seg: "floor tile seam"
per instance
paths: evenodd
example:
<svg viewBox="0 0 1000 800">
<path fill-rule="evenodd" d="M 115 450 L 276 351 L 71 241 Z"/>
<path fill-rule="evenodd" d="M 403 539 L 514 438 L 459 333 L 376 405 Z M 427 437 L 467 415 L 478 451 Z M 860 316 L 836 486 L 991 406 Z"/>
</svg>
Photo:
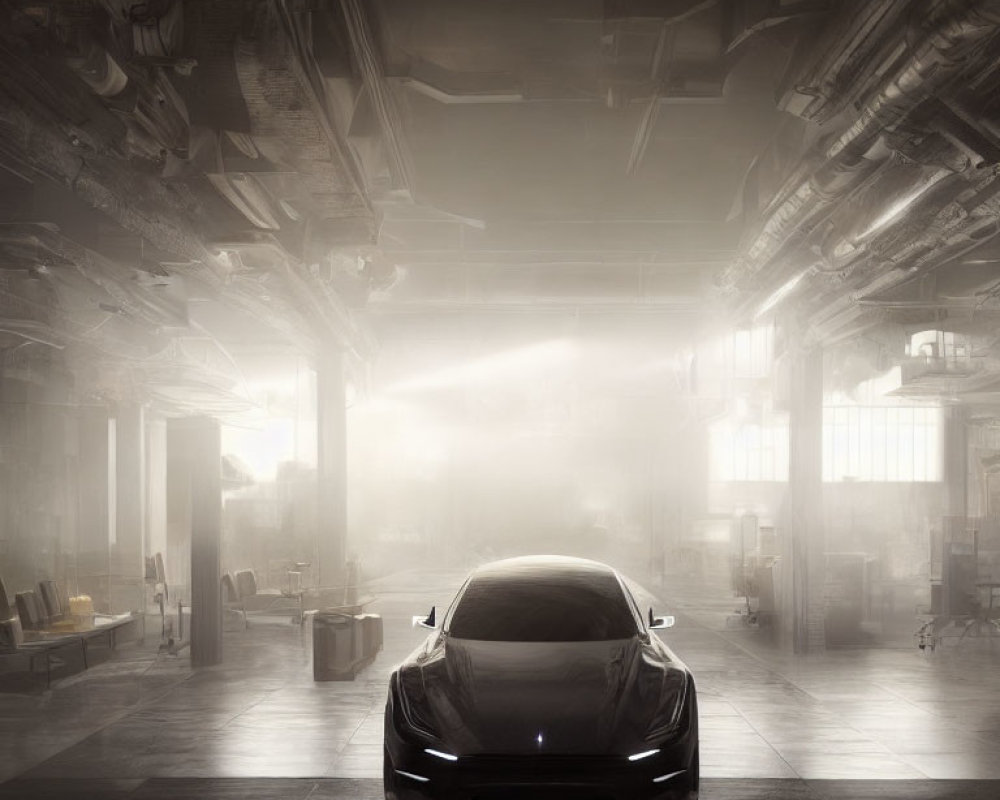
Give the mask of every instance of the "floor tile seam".
<svg viewBox="0 0 1000 800">
<path fill-rule="evenodd" d="M 800 683 L 791 675 L 783 671 L 778 665 L 771 665 L 760 656 L 756 656 L 753 651 L 728 638 L 723 633 L 716 633 L 727 642 L 747 653 L 750 657 L 758 659 L 768 670 L 824 708 L 828 705 L 827 701 L 818 697 Z M 917 710 L 922 710 L 912 702 L 902 698 L 907 703 L 914 706 Z M 873 681 L 871 685 L 876 685 Z M 895 693 L 889 692 L 895 696 Z"/>
<path fill-rule="evenodd" d="M 137 785 L 127 792 L 126 797 L 132 797 L 136 796 L 140 789 L 144 788 L 143 787 L 149 779 L 148 777 L 142 777 L 137 784 Z"/>
<path fill-rule="evenodd" d="M 797 683 L 789 676 L 778 669 L 776 665 L 769 662 L 748 648 L 729 638 L 719 631 L 713 630 L 702 623 L 688 617 L 696 625 L 724 643 L 738 649 L 761 666 L 764 672 L 772 674 L 821 705 L 825 705 L 816 697 Z"/>
<path fill-rule="evenodd" d="M 861 729 L 855 725 L 844 722 L 844 727 L 858 734 L 862 738 L 874 744 L 879 745 L 883 744 L 871 734 Z M 885 747 L 890 750 L 890 753 L 898 758 L 898 755 L 885 743 Z"/>
<path fill-rule="evenodd" d="M 765 744 L 771 751 L 796 777 L 801 778 L 800 774 L 774 746 L 768 738 L 763 735 L 753 723 L 737 705 L 733 706 L 737 713 L 744 721 Z"/>
<path fill-rule="evenodd" d="M 72 748 L 76 747 L 92 737 L 111 727 L 137 711 L 137 706 L 115 713 L 111 718 L 96 727 L 89 730 L 78 737 L 74 737 L 70 742 L 50 755 L 32 763 L 6 780 L 13 780 L 39 767 L 47 761 L 58 757 Z M 180 680 L 175 686 L 185 682 Z"/>
<path fill-rule="evenodd" d="M 257 700 L 237 712 L 222 725 L 217 730 L 223 730 L 227 728 L 235 721 L 255 708 L 268 699 L 271 695 L 288 687 L 287 682 L 286 685 L 275 689 L 265 691 Z"/>
<path fill-rule="evenodd" d="M 155 755 L 156 740 L 154 740 L 142 751 L 142 755 Z M 179 681 L 170 688 L 175 689 L 187 680 L 195 676 L 193 671 L 189 676 L 182 681 Z M 221 730 L 232 721 L 232 718 L 226 720 L 223 724 L 216 728 L 211 728 L 207 730 Z M 155 720 L 151 720 L 148 724 L 152 726 L 160 723 Z M 127 716 L 131 716 L 141 709 L 133 709 Z M 140 710 L 149 711 L 148 707 Z M 169 693 L 170 689 L 167 689 L 164 694 Z M 119 718 L 115 723 L 122 722 Z M 192 738 L 197 735 L 195 733 Z"/>
<path fill-rule="evenodd" d="M 793 686 L 799 691 L 811 698 L 821 705 L 825 706 L 825 704 L 786 675 L 773 668 L 761 657 L 717 631 L 710 630 L 699 622 L 693 621 L 698 625 L 726 643 L 736 647 L 761 664 L 765 670 L 777 675 L 783 680 Z M 757 727 L 738 705 L 733 703 L 733 707 L 744 720 L 775 754 L 794 773 L 801 778 L 801 776 L 775 747 L 770 741 Z M 856 728 L 852 725 L 844 725 L 848 728 L 858 734 L 860 738 L 870 741 L 876 745 L 880 743 L 868 734 Z"/>
<path fill-rule="evenodd" d="M 312 787 L 302 800 L 310 800 L 320 789 L 321 785 L 319 781 L 323 779 L 314 779 Z"/>
<path fill-rule="evenodd" d="M 11 776 L 8 780 L 13 780 L 38 767 L 50 760 L 79 745 L 88 739 L 120 722 L 140 709 L 144 704 L 138 703 L 134 706 L 118 712 L 105 722 L 74 739 L 68 744 L 51 755 L 32 763 L 24 769 Z M 190 674 L 182 680 L 165 689 L 150 701 L 159 699 L 178 686 L 191 678 Z M 155 658 L 149 667 L 156 663 Z M 146 674 L 148 667 L 140 676 Z"/>
<path fill-rule="evenodd" d="M 353 739 L 358 733 L 359 731 L 371 714 L 372 710 L 372 704 L 370 704 L 364 716 L 357 724 L 354 728 L 344 747 L 348 747 Z M 337 759 L 342 755 L 343 749 L 337 753 Z"/>
<path fill-rule="evenodd" d="M 141 710 L 145 710 L 149 708 L 150 704 L 161 699 L 191 679 L 194 675 L 194 671 L 190 671 L 185 676 L 169 685 L 162 688 L 158 693 L 154 692 L 151 696 L 141 699 L 125 712 L 123 712 L 123 716 L 129 715 Z M 159 654 L 155 654 L 148 667 L 141 673 L 139 677 L 145 676 L 159 661 Z M 120 721 L 120 719 L 116 719 L 115 722 Z"/>
<path fill-rule="evenodd" d="M 871 681 L 871 685 L 872 685 L 898 698 L 917 711 L 926 711 L 926 709 L 921 708 L 917 703 L 899 692 L 876 681 Z M 933 712 L 926 712 L 932 714 L 932 716 L 938 717 L 941 716 Z"/>
<path fill-rule="evenodd" d="M 21 770 L 0 781 L 0 785 L 3 785 L 4 783 L 20 779 L 27 773 L 32 771 L 51 759 L 56 757 L 69 748 L 68 747 L 59 750 L 52 754 L 31 762 Z M 72 747 L 84 740 L 81 738 L 68 746 Z M 82 738 L 88 738 L 89 735 Z"/>
</svg>

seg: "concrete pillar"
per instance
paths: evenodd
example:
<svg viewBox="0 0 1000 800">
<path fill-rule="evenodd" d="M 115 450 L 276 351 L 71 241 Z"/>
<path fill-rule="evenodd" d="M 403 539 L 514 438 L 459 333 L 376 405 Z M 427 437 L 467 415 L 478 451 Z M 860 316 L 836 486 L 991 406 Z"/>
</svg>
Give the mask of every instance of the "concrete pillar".
<svg viewBox="0 0 1000 800">
<path fill-rule="evenodd" d="M 317 563 L 315 570 L 320 586 L 332 586 L 340 584 L 344 576 L 347 528 L 346 423 L 345 386 L 342 356 L 339 352 L 322 355 L 317 365 L 317 521 L 316 525 L 317 545 Z"/>
<path fill-rule="evenodd" d="M 145 552 L 148 557 L 158 552 L 165 556 L 167 547 L 167 431 L 165 419 L 146 419 L 147 444 L 147 507 Z"/>
<path fill-rule="evenodd" d="M 194 443 L 195 459 L 192 465 L 191 576 L 192 619 L 191 624 L 191 657 L 193 666 L 209 666 L 222 662 L 221 538 L 222 520 L 221 474 L 221 433 L 219 423 L 209 418 L 199 418 L 191 421 L 197 437 Z"/>
<path fill-rule="evenodd" d="M 791 567 L 792 633 L 793 650 L 799 654 L 822 652 L 825 648 L 825 621 L 824 596 L 825 568 L 825 538 L 823 525 L 822 460 L 823 392 L 823 353 L 819 347 L 793 355 L 790 372 L 789 413 L 789 527 Z"/>
<path fill-rule="evenodd" d="M 146 520 L 146 471 L 144 409 L 138 404 L 119 406 L 115 419 L 115 545 L 113 550 L 112 611 L 119 612 L 141 609 L 144 601 L 144 547 Z"/>
<path fill-rule="evenodd" d="M 166 522 L 165 538 L 166 544 L 164 556 L 165 562 L 166 579 L 173 602 L 180 601 L 190 604 L 191 568 L 191 523 L 192 507 L 190 469 L 190 437 L 185 420 L 169 419 L 166 426 L 166 465 L 165 488 Z"/>
<path fill-rule="evenodd" d="M 944 439 L 943 443 L 944 455 L 943 473 L 947 492 L 947 516 L 961 518 L 963 528 L 968 508 L 968 456 L 969 452 L 967 424 L 968 415 L 965 407 L 957 406 L 946 409 L 944 424 Z"/>
<path fill-rule="evenodd" d="M 222 662 L 221 532 L 222 520 L 221 478 L 221 436 L 218 421 L 205 417 L 168 421 L 168 526 L 169 548 L 175 556 L 183 546 L 182 538 L 186 527 L 190 551 L 190 600 L 191 614 L 190 637 L 192 667 L 209 666 Z"/>
<path fill-rule="evenodd" d="M 666 471 L 662 451 L 662 445 L 657 437 L 651 436 L 645 456 L 647 464 L 647 509 L 648 552 L 647 573 L 648 579 L 657 584 L 662 584 L 665 547 L 665 522 L 670 504 L 666 496 L 669 491 L 666 478 Z"/>
<path fill-rule="evenodd" d="M 111 434 L 108 410 L 102 406 L 83 406 L 78 411 L 78 492 L 77 509 L 76 592 L 92 596 L 96 611 L 110 612 L 110 579 L 111 573 L 110 550 L 111 529 L 110 498 L 112 477 L 110 467 L 113 452 L 110 448 Z"/>
<path fill-rule="evenodd" d="M 702 420 L 691 418 L 677 431 L 678 443 L 675 451 L 684 454 L 682 458 L 677 458 L 672 465 L 676 479 L 675 509 L 672 516 L 676 521 L 676 530 L 671 535 L 672 547 L 677 551 L 684 546 L 684 541 L 692 538 L 694 521 L 707 516 L 709 505 L 708 492 L 710 481 L 709 448 L 709 432 L 706 423 Z"/>
<path fill-rule="evenodd" d="M 943 439 L 943 474 L 946 490 L 946 513 L 942 521 L 941 583 L 936 587 L 932 579 L 932 609 L 946 615 L 965 612 L 965 594 L 958 565 L 952 558 L 952 552 L 964 552 L 970 546 L 965 533 L 970 526 L 968 497 L 969 493 L 969 466 L 968 416 L 966 407 L 957 406 L 947 409 L 945 413 Z"/>
</svg>

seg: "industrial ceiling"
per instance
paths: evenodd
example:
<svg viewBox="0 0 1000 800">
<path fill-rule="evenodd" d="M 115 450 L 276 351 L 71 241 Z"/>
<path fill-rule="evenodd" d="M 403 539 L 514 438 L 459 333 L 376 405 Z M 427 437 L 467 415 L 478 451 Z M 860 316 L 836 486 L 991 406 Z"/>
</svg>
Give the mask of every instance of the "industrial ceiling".
<svg viewBox="0 0 1000 800">
<path fill-rule="evenodd" d="M 359 366 L 374 359 L 381 342 L 433 329 L 446 336 L 497 325 L 521 328 L 553 319 L 636 320 L 695 335 L 709 317 L 744 326 L 773 315 L 797 342 L 827 346 L 875 339 L 891 361 L 912 332 L 938 328 L 968 337 L 963 366 L 911 374 L 910 394 L 959 397 L 990 408 L 1000 381 L 994 330 L 1000 303 L 1000 91 L 1000 3 L 989 0 L 525 0 L 490 4 L 453 0 L 160 0 L 153 2 L 55 0 L 5 3 L 0 38 L 0 342 L 4 372 L 51 399 L 138 398 L 158 402 L 166 412 L 240 410 L 240 376 L 256 359 L 341 349 Z"/>
</svg>

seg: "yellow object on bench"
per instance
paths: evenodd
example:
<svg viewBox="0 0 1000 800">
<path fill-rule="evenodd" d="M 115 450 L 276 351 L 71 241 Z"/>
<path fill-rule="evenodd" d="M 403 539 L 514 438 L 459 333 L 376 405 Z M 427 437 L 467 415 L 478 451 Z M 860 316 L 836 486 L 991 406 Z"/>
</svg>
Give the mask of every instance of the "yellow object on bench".
<svg viewBox="0 0 1000 800">
<path fill-rule="evenodd" d="M 82 630 L 88 630 L 94 628 L 94 618 L 95 612 L 92 598 L 87 595 L 81 595 L 69 598 L 69 612 L 72 620 L 77 629 Z"/>
</svg>

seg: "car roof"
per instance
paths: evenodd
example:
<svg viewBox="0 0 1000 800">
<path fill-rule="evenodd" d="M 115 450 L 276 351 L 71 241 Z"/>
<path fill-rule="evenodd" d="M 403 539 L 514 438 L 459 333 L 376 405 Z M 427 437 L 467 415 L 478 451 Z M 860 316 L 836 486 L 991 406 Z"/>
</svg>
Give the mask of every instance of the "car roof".
<svg viewBox="0 0 1000 800">
<path fill-rule="evenodd" d="M 617 571 L 605 564 L 588 559 L 557 555 L 532 555 L 499 560 L 482 565 L 473 571 L 471 578 L 506 579 L 515 579 L 527 577 L 543 579 L 565 577 L 587 577 L 606 576 L 617 577 Z"/>
</svg>

